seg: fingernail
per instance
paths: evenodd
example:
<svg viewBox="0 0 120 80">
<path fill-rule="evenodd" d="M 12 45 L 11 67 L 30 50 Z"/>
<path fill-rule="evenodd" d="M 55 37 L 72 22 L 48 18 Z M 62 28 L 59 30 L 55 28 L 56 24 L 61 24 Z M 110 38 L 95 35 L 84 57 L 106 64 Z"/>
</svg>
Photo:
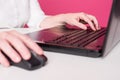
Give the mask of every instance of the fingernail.
<svg viewBox="0 0 120 80">
<path fill-rule="evenodd" d="M 29 60 L 31 56 L 32 55 L 28 54 L 24 56 L 25 61 L 26 60 Z"/>
<path fill-rule="evenodd" d="M 40 51 L 39 54 L 42 55 L 45 53 L 42 51 Z"/>
<path fill-rule="evenodd" d="M 8 63 L 6 63 L 2 66 L 9 67 L 11 65 Z"/>
<path fill-rule="evenodd" d="M 96 29 L 92 29 L 95 31 L 96 31 Z"/>
<path fill-rule="evenodd" d="M 87 27 L 84 27 L 84 30 L 87 30 Z"/>
<path fill-rule="evenodd" d="M 15 60 L 15 62 L 20 62 L 21 60 L 21 58 L 20 57 L 16 57 Z"/>
<path fill-rule="evenodd" d="M 99 31 L 101 28 L 102 27 L 99 27 Z"/>
</svg>

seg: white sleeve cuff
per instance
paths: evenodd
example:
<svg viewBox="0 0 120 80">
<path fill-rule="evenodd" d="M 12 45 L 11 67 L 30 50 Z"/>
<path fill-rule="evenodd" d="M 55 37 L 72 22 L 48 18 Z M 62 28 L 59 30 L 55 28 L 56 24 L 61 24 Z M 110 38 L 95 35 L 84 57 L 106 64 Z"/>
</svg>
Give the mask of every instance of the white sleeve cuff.
<svg viewBox="0 0 120 80">
<path fill-rule="evenodd" d="M 40 26 L 41 21 L 46 17 L 46 16 L 42 10 L 38 2 L 38 0 L 30 0 L 30 10 L 29 19 L 27 23 L 27 25 L 31 28 L 39 28 Z"/>
<path fill-rule="evenodd" d="M 40 15 L 42 16 L 36 16 L 36 18 L 34 18 L 30 19 L 28 23 L 26 24 L 31 28 L 40 28 L 40 24 L 46 16 L 44 15 Z"/>
</svg>

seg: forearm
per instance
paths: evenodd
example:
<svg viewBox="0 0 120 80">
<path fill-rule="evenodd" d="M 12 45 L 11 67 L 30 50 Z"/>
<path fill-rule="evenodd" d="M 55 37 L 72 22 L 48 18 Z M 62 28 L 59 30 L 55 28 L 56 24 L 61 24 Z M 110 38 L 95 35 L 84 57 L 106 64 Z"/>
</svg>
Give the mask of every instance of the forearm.
<svg viewBox="0 0 120 80">
<path fill-rule="evenodd" d="M 49 16 L 47 17 L 41 22 L 40 27 L 44 29 L 53 27 L 61 25 L 65 25 L 66 23 L 73 26 L 76 26 L 82 29 L 86 30 L 87 28 L 87 26 L 83 23 L 79 21 L 82 20 L 86 22 L 91 28 L 92 29 L 95 31 L 100 29 L 99 25 L 98 27 L 98 22 L 95 16 L 92 16 L 92 15 L 81 12 L 82 13 L 73 13 L 61 14 L 53 16 Z"/>
<path fill-rule="evenodd" d="M 45 29 L 48 28 L 49 28 L 61 25 L 65 25 L 64 14 L 58 14 L 60 15 L 51 16 L 49 15 L 44 19 L 43 20 L 40 24 L 40 27 L 44 29 L 45 27 Z"/>
</svg>

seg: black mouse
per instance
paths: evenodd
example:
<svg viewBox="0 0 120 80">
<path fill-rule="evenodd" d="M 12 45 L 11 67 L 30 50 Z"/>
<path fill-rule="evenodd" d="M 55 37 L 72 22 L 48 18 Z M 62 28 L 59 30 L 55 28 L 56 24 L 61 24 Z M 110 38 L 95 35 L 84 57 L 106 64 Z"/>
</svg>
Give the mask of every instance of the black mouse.
<svg viewBox="0 0 120 80">
<path fill-rule="evenodd" d="M 44 55 L 38 55 L 32 51 L 31 52 L 31 58 L 28 60 L 23 60 L 23 59 L 18 63 L 14 63 L 10 58 L 5 55 L 9 61 L 11 66 L 15 66 L 28 70 L 34 70 L 40 68 L 45 65 L 47 61 L 47 57 Z"/>
</svg>

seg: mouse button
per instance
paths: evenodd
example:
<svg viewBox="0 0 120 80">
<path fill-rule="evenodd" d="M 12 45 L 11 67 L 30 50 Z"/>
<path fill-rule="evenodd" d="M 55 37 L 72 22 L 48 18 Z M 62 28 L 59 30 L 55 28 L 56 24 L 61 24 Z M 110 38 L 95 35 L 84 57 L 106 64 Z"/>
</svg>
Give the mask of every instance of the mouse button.
<svg viewBox="0 0 120 80">
<path fill-rule="evenodd" d="M 47 57 L 44 55 L 39 55 L 34 52 L 34 51 L 31 51 L 31 59 L 33 59 L 34 58 L 44 64 L 47 60 Z M 32 61 L 33 60 L 31 60 L 31 61 Z"/>
<path fill-rule="evenodd" d="M 44 55 L 37 55 L 37 57 L 36 58 L 41 61 L 42 61 L 42 66 L 44 66 L 45 65 L 47 61 L 47 57 Z"/>
<path fill-rule="evenodd" d="M 39 59 L 35 56 L 32 55 L 30 59 L 28 61 L 27 59 L 27 64 L 28 62 L 30 66 L 33 67 L 42 66 L 43 65 L 43 61 L 40 57 Z"/>
<path fill-rule="evenodd" d="M 40 55 L 40 57 L 44 60 L 42 61 L 47 62 L 48 59 L 47 58 L 45 55 Z"/>
<path fill-rule="evenodd" d="M 24 60 L 23 60 L 18 63 L 12 63 L 12 65 L 18 67 L 29 70 L 31 69 L 31 64 Z"/>
</svg>

